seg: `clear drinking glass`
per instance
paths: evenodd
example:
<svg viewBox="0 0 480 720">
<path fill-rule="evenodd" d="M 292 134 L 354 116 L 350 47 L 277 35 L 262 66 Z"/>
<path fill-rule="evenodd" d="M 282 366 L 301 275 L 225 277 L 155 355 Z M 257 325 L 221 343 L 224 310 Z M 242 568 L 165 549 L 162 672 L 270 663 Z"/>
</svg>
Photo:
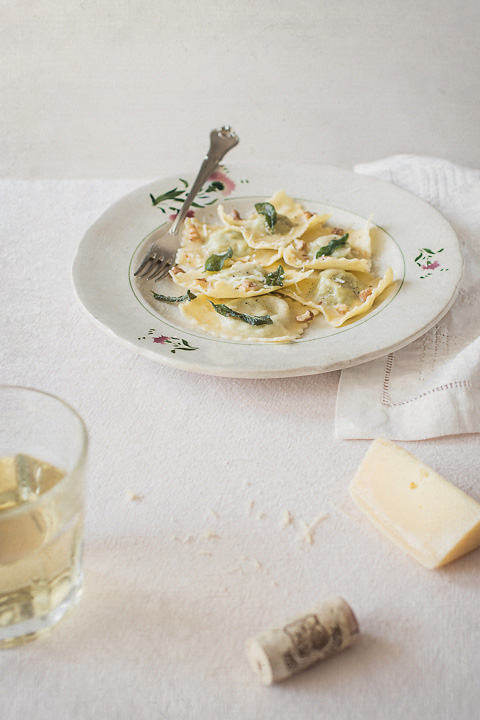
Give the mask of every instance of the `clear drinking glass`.
<svg viewBox="0 0 480 720">
<path fill-rule="evenodd" d="M 87 432 L 82 419 L 69 405 L 52 395 L 28 388 L 0 386 L 0 648 L 10 647 L 33 639 L 46 632 L 62 618 L 79 600 L 82 586 L 82 542 L 85 494 L 85 469 L 87 449 Z"/>
</svg>

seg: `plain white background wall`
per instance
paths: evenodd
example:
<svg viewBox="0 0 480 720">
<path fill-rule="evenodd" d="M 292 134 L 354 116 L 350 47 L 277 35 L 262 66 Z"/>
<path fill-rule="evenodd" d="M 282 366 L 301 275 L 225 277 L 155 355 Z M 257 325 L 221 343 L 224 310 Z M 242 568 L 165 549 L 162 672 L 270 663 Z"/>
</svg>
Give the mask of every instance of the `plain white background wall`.
<svg viewBox="0 0 480 720">
<path fill-rule="evenodd" d="M 230 122 L 242 138 L 232 160 L 315 162 L 351 167 L 354 163 L 406 152 L 443 156 L 463 164 L 480 167 L 479 119 L 480 5 L 478 0 L 327 0 L 316 2 L 284 0 L 201 0 L 83 0 L 79 2 L 48 0 L 0 0 L 1 111 L 0 116 L 0 177 L 153 177 L 180 170 L 195 170 L 206 147 L 209 129 Z"/>
</svg>

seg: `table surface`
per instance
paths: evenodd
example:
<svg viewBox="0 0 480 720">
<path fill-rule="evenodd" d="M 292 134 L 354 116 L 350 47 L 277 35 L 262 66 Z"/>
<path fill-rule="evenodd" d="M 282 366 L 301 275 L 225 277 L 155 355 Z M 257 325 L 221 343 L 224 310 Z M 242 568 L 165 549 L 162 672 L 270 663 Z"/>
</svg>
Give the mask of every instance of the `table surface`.
<svg viewBox="0 0 480 720">
<path fill-rule="evenodd" d="M 254 720 L 303 718 L 448 720 L 478 718 L 479 553 L 474 553 L 438 571 L 427 571 L 381 537 L 350 501 L 348 486 L 369 442 L 335 440 L 333 429 L 338 373 L 271 381 L 237 380 L 192 375 L 158 365 L 113 342 L 90 322 L 74 301 L 69 275 L 76 248 L 85 230 L 111 202 L 143 181 L 42 181 L 38 178 L 149 177 L 196 169 L 210 127 L 230 121 L 242 138 L 231 161 L 281 159 L 344 166 L 404 151 L 438 156 L 480 167 L 477 78 L 478 59 L 477 0 L 381 3 L 377 0 L 313 3 L 247 2 L 125 0 L 114 7 L 89 0 L 61 8 L 50 0 L 1 6 L 0 55 L 6 71 L 1 74 L 0 177 L 26 179 L 0 182 L 3 234 L 0 296 L 2 304 L 1 382 L 33 386 L 62 396 L 84 416 L 90 435 L 84 595 L 78 608 L 46 640 L 0 654 L 2 720 L 32 717 L 36 720 L 248 718 Z M 275 688 L 262 687 L 248 667 L 243 646 L 249 635 L 303 612 L 331 595 L 342 595 L 357 613 L 362 633 L 356 646 Z M 408 443 L 406 448 L 478 499 L 478 435 Z M 301 540 L 301 520 L 309 522 L 325 512 L 310 546 Z M 282 530 L 281 519 L 288 508 L 295 523 Z"/>
<path fill-rule="evenodd" d="M 475 669 L 478 658 L 479 553 L 474 553 L 438 571 L 426 570 L 379 535 L 350 500 L 348 486 L 369 442 L 335 440 L 333 426 L 338 373 L 268 381 L 224 379 L 190 374 L 156 364 L 120 346 L 90 322 L 74 300 L 68 272 L 83 231 L 110 202 L 137 185 L 138 181 L 82 181 L 2 181 L 0 192 L 6 239 L 2 278 L 2 326 L 1 371 L 3 381 L 45 389 L 68 400 L 84 416 L 90 436 L 84 596 L 79 607 L 45 640 L 0 654 L 2 713 L 5 720 L 26 716 L 38 718 L 271 718 L 409 718 L 445 720 L 476 717 L 480 695 Z M 345 597 L 357 614 L 362 633 L 356 646 L 277 687 L 262 687 L 247 664 L 243 646 L 248 636 L 303 612 L 335 594 Z M 477 478 L 478 435 L 466 435 L 405 444 L 409 450 L 480 500 Z M 327 514 L 316 530 L 312 546 L 302 541 L 301 520 L 311 524 L 319 514 Z M 286 509 L 293 515 L 293 526 L 280 527 Z M 131 491 L 142 499 L 129 500 Z"/>
</svg>

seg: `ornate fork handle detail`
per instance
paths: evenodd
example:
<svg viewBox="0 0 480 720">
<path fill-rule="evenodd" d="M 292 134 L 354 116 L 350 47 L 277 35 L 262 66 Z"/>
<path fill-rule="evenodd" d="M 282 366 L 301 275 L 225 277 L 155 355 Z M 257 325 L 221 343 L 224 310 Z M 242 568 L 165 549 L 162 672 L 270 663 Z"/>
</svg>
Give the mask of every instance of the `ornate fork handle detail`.
<svg viewBox="0 0 480 720">
<path fill-rule="evenodd" d="M 174 222 L 169 230 L 169 235 L 176 235 L 179 227 L 185 218 L 191 205 L 202 186 L 228 151 L 238 144 L 239 139 L 234 130 L 229 126 L 224 126 L 219 129 L 212 130 L 210 134 L 210 147 L 200 168 L 199 172 L 183 205 Z"/>
</svg>

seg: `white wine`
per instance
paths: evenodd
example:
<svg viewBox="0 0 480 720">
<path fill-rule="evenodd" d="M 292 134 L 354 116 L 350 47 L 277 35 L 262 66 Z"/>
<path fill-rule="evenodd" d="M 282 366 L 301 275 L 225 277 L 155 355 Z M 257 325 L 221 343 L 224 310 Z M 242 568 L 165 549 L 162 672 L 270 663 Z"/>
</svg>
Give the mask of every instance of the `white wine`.
<svg viewBox="0 0 480 720">
<path fill-rule="evenodd" d="M 62 617 L 66 607 L 78 593 L 78 589 L 81 585 L 81 543 L 83 520 L 83 506 L 81 494 L 74 494 L 60 482 L 66 476 L 63 471 L 47 463 L 22 454 L 0 458 L 0 647 L 16 644 L 15 636 L 9 637 L 8 627 L 22 625 L 25 629 L 24 640 L 37 635 L 42 629 L 42 618 L 48 618 L 45 628 Z M 35 627 L 36 631 L 29 634 L 29 627 Z"/>
</svg>

